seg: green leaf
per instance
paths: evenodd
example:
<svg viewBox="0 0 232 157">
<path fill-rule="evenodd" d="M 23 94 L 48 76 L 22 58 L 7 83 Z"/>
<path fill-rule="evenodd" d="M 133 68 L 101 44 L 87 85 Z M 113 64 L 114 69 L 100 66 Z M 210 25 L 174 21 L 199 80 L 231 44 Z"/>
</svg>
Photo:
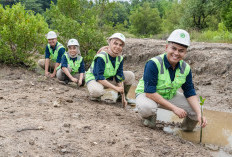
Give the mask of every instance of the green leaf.
<svg viewBox="0 0 232 157">
<path fill-rule="evenodd" d="M 203 106 L 204 104 L 204 100 L 205 102 L 206 98 L 202 98 L 202 96 L 200 96 L 200 105 Z"/>
</svg>

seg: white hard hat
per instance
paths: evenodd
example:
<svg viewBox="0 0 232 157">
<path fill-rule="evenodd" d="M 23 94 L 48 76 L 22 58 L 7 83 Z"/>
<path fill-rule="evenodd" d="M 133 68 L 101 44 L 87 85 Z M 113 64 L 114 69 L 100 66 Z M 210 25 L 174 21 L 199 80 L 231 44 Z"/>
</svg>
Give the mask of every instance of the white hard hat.
<svg viewBox="0 0 232 157">
<path fill-rule="evenodd" d="M 53 31 L 49 31 L 51 32 L 48 32 L 47 36 L 46 34 L 47 39 L 52 39 L 57 38 L 57 36 L 55 32 Z"/>
<path fill-rule="evenodd" d="M 76 45 L 74 46 L 79 46 L 79 42 L 75 39 L 70 39 L 68 42 L 67 46 Z"/>
<path fill-rule="evenodd" d="M 115 38 L 120 39 L 122 42 L 123 40 L 124 45 L 125 43 L 125 36 L 123 34 L 119 33 L 115 33 L 111 36 L 110 36 L 108 40 Z"/>
<path fill-rule="evenodd" d="M 173 31 L 170 35 L 167 40 L 169 42 L 179 43 L 179 44 L 187 46 L 187 47 L 190 46 L 190 36 L 188 32 L 182 29 L 177 29 Z"/>
</svg>

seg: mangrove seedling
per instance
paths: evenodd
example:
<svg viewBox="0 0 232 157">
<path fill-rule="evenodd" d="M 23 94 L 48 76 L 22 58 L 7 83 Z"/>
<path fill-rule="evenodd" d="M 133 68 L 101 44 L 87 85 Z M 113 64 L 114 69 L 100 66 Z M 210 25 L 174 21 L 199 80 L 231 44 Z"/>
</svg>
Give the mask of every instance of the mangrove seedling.
<svg viewBox="0 0 232 157">
<path fill-rule="evenodd" d="M 206 99 L 207 98 L 202 98 L 202 96 L 200 96 L 200 100 L 201 110 L 201 124 L 203 121 L 203 108 L 204 102 Z M 201 125 L 200 136 L 200 144 L 202 141 L 202 127 Z"/>
</svg>

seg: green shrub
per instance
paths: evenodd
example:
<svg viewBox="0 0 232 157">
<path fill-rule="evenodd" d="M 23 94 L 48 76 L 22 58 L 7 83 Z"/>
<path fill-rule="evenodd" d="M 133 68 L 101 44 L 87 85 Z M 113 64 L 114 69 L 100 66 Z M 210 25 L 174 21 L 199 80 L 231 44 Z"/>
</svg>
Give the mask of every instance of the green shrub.
<svg viewBox="0 0 232 157">
<path fill-rule="evenodd" d="M 82 55 L 87 66 L 85 67 L 88 67 L 93 58 L 93 53 L 98 51 L 99 48 L 107 44 L 102 31 L 98 29 L 98 25 L 96 16 L 87 3 L 89 1 L 82 0 L 78 0 L 81 2 L 77 2 L 73 0 L 68 1 L 64 0 L 58 0 L 58 2 L 57 6 L 53 4 L 51 6 L 50 10 L 47 10 L 45 14 L 48 22 L 51 23 L 50 27 L 55 30 L 59 31 L 59 36 L 58 40 L 66 46 L 67 41 L 71 38 L 76 38 L 79 42 Z M 78 7 L 80 3 L 84 3 L 86 7 Z M 79 19 L 75 16 L 80 16 L 80 18 Z M 81 16 L 77 14 L 81 12 Z"/>
<path fill-rule="evenodd" d="M 30 66 L 34 64 L 34 63 L 31 57 L 35 52 L 42 52 L 43 48 L 41 46 L 45 44 L 46 40 L 44 35 L 48 32 L 48 26 L 43 17 L 39 14 L 35 15 L 30 11 L 25 11 L 23 6 L 19 3 L 12 6 L 12 9 L 8 6 L 4 9 L 2 5 L 0 5 L 0 47 L 1 47 L 0 52 L 0 62 L 7 64 L 22 65 Z"/>
<path fill-rule="evenodd" d="M 145 37 L 150 37 L 153 35 L 161 32 L 162 22 L 161 18 L 159 17 L 159 13 L 157 8 L 151 8 L 149 3 L 145 2 L 142 7 L 137 7 L 139 8 L 134 11 L 132 11 L 132 12 L 129 19 L 130 19 L 131 25 L 130 30 L 131 28 L 131 32 L 142 36 Z"/>
<path fill-rule="evenodd" d="M 218 29 L 219 30 L 215 31 L 208 30 L 206 31 L 201 32 L 203 33 L 195 31 L 191 31 L 191 36 L 192 40 L 196 41 L 213 42 L 221 42 L 232 43 L 232 33 L 228 31 L 224 24 L 223 23 L 219 23 L 218 25 Z"/>
</svg>

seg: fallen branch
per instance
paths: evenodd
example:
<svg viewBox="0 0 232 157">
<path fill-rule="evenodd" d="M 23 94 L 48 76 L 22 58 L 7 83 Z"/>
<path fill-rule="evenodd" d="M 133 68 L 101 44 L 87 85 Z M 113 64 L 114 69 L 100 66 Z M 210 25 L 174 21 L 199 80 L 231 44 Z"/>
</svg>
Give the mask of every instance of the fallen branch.
<svg viewBox="0 0 232 157">
<path fill-rule="evenodd" d="M 43 130 L 43 128 L 41 127 L 27 127 L 29 128 L 18 129 L 17 132 L 20 132 L 30 130 Z"/>
</svg>

